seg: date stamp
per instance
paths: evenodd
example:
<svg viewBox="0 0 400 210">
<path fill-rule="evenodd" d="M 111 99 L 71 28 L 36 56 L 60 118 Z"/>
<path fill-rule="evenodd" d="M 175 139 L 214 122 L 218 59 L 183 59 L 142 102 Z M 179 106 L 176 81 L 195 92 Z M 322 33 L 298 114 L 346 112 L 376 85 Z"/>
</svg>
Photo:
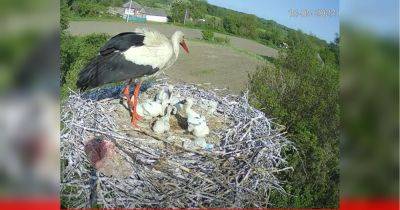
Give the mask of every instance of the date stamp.
<svg viewBox="0 0 400 210">
<path fill-rule="evenodd" d="M 319 9 L 290 9 L 289 12 L 289 16 L 292 17 L 333 17 L 338 16 L 338 13 L 336 9 L 332 9 L 323 8 Z"/>
</svg>

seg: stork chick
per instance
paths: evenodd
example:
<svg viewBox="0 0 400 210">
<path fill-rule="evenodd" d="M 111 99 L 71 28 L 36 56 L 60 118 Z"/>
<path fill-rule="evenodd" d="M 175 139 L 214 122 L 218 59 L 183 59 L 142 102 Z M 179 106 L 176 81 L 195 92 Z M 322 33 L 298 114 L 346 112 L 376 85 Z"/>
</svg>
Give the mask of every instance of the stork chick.
<svg viewBox="0 0 400 210">
<path fill-rule="evenodd" d="M 157 100 L 158 101 L 152 101 L 148 99 L 145 102 L 141 103 L 138 104 L 136 110 L 138 115 L 144 118 L 144 119 L 148 119 L 148 120 L 158 116 L 163 116 L 164 114 L 165 108 L 167 107 L 168 103 L 168 101 L 166 100 L 161 101 Z"/>
<path fill-rule="evenodd" d="M 170 126 L 169 122 L 171 113 L 173 107 L 172 106 L 168 106 L 166 110 L 167 111 L 165 115 L 158 119 L 154 124 L 152 128 L 155 133 L 160 134 L 167 132 L 170 130 Z"/>
<path fill-rule="evenodd" d="M 157 100 L 160 101 L 164 101 L 168 100 L 169 101 L 171 99 L 173 87 L 172 85 L 168 85 L 168 87 L 164 87 L 159 91 L 160 92 L 156 94 L 155 98 L 156 102 Z"/>
<path fill-rule="evenodd" d="M 194 136 L 203 138 L 209 134 L 209 129 L 206 122 L 206 118 L 193 110 L 192 109 L 193 101 L 191 98 L 187 98 L 186 101 L 185 113 L 187 118 L 188 127 L 188 131 L 192 133 Z"/>
</svg>

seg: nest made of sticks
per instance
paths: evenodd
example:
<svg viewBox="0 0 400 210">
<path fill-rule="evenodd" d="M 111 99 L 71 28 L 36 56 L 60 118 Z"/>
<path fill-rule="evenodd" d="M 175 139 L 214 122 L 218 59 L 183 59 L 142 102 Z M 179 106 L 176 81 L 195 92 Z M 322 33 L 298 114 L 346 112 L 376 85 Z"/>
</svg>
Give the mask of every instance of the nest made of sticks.
<svg viewBox="0 0 400 210">
<path fill-rule="evenodd" d="M 190 97 L 196 100 L 205 99 L 218 102 L 217 113 L 212 117 L 219 122 L 219 126 L 211 127 L 212 142 L 214 146 L 213 150 L 190 149 L 183 147 L 181 142 L 174 140 L 173 135 L 184 140 L 186 134 L 153 135 L 150 130 L 124 130 L 118 114 L 123 106 L 117 102 L 122 86 L 99 89 L 86 94 L 72 92 L 62 105 L 61 122 L 62 127 L 61 134 L 61 197 L 63 207 L 91 207 L 95 206 L 132 208 L 140 207 L 269 207 L 269 197 L 272 190 L 285 193 L 277 176 L 279 172 L 293 169 L 285 161 L 284 150 L 294 148 L 292 144 L 284 135 L 282 126 L 277 125 L 262 112 L 249 105 L 247 95 L 239 96 L 218 93 L 217 90 L 204 90 L 195 85 L 183 84 L 175 84 L 174 91 L 185 97 Z M 112 170 L 113 176 L 108 176 L 106 172 L 97 170 L 91 163 L 85 151 L 86 141 L 94 137 L 106 139 L 114 143 L 121 163 Z M 155 84 L 145 92 L 150 92 L 168 84 Z M 121 121 L 130 122 L 129 115 Z"/>
</svg>

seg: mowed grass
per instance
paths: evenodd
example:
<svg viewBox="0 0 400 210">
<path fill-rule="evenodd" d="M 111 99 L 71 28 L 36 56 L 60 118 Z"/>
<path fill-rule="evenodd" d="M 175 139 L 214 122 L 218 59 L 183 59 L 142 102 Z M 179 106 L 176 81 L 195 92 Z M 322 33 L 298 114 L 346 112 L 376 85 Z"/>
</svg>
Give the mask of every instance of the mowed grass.
<svg viewBox="0 0 400 210">
<path fill-rule="evenodd" d="M 190 53 L 188 54 L 181 52 L 177 61 L 172 67 L 165 72 L 173 81 L 177 81 L 200 84 L 211 83 L 211 87 L 226 88 L 233 93 L 238 94 L 247 88 L 248 78 L 248 74 L 256 71 L 258 67 L 266 62 L 266 59 L 261 59 L 239 51 L 229 46 L 208 43 L 204 41 L 188 40 L 188 42 Z"/>
<path fill-rule="evenodd" d="M 190 72 L 191 75 L 199 76 L 203 75 L 207 75 L 212 74 L 217 71 L 214 69 L 202 69 L 196 72 Z"/>
</svg>

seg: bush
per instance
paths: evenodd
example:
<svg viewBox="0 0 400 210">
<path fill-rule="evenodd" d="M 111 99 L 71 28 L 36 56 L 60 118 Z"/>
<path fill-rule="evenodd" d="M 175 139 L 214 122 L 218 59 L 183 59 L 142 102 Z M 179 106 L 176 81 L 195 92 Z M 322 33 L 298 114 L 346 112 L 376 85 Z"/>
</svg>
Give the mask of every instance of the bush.
<svg viewBox="0 0 400 210">
<path fill-rule="evenodd" d="M 76 83 L 78 75 L 80 71 L 89 61 L 93 57 L 98 54 L 100 47 L 104 45 L 109 38 L 109 36 L 104 34 L 94 34 L 82 37 L 78 37 L 69 35 L 61 35 L 61 46 L 60 50 L 61 64 L 61 98 L 63 99 L 68 93 L 68 89 L 76 90 Z"/>
<path fill-rule="evenodd" d="M 205 18 L 205 26 L 208 28 L 218 31 L 222 31 L 224 30 L 223 25 L 222 18 L 221 18 L 214 16 L 206 15 Z"/>
<path fill-rule="evenodd" d="M 60 28 L 62 33 L 64 33 L 67 28 L 69 27 L 69 23 L 70 11 L 68 5 L 66 3 L 62 2 L 61 4 L 60 11 Z"/>
<path fill-rule="evenodd" d="M 237 35 L 244 37 L 255 39 L 257 36 L 257 20 L 255 15 L 241 14 L 232 14 L 225 16 L 223 19 L 223 25 L 225 30 L 229 33 Z"/>
<path fill-rule="evenodd" d="M 204 40 L 215 43 L 222 44 L 229 44 L 230 42 L 230 40 L 227 36 L 223 37 L 218 37 L 214 36 L 214 32 L 210 30 L 202 30 L 202 36 Z"/>
<path fill-rule="evenodd" d="M 226 36 L 224 37 L 214 37 L 214 41 L 215 43 L 224 44 L 228 44 L 230 43 L 230 39 Z"/>
<path fill-rule="evenodd" d="M 204 40 L 209 41 L 214 41 L 214 32 L 210 30 L 202 30 L 202 36 Z"/>
<path fill-rule="evenodd" d="M 280 178 L 286 181 L 285 191 L 293 196 L 283 196 L 278 193 L 272 194 L 270 200 L 277 207 L 306 208 L 316 207 L 333 208 L 338 206 L 339 162 L 339 71 L 337 65 L 330 63 L 320 64 L 317 58 L 317 51 L 313 49 L 307 39 L 300 39 L 293 42 L 286 54 L 281 56 L 274 65 L 265 65 L 249 77 L 250 102 L 256 107 L 272 117 L 276 117 L 278 122 L 286 126 L 289 137 L 295 144 L 299 152 L 287 152 L 289 164 L 294 165 L 294 172 L 282 174 Z"/>
<path fill-rule="evenodd" d="M 91 2 L 74 2 L 71 7 L 71 11 L 75 14 L 74 15 L 81 17 L 99 17 L 103 15 L 107 15 L 107 7 L 101 4 L 99 4 Z"/>
</svg>

